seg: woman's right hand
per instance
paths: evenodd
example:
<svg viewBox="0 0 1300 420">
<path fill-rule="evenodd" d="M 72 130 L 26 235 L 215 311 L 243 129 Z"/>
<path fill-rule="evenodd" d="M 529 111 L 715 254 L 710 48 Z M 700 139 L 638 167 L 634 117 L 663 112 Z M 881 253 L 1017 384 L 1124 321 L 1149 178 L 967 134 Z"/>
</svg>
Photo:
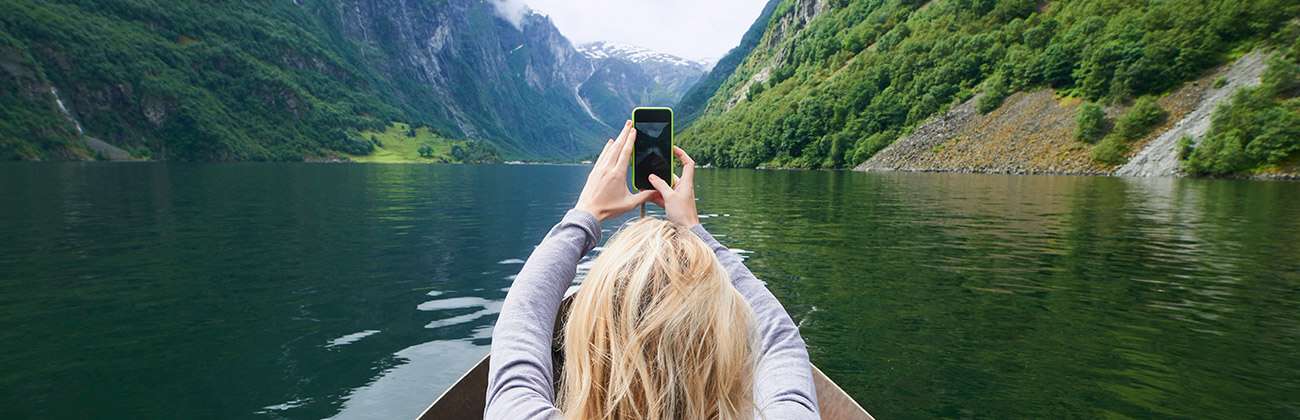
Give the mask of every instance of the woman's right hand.
<svg viewBox="0 0 1300 420">
<path fill-rule="evenodd" d="M 657 197 L 650 199 L 664 209 L 669 220 L 680 225 L 689 227 L 700 223 L 696 208 L 693 184 L 695 161 L 681 148 L 674 146 L 673 153 L 682 163 L 683 168 L 681 177 L 677 181 L 675 187 L 670 186 L 666 181 L 653 174 L 649 175 L 649 181 L 659 193 Z"/>
</svg>

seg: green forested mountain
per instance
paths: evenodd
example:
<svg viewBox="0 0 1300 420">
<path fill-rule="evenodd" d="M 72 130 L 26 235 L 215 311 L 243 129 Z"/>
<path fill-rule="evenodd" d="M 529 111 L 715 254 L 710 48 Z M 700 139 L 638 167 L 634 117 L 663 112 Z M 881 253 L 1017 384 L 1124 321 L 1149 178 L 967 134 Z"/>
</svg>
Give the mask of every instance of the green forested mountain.
<svg viewBox="0 0 1300 420">
<path fill-rule="evenodd" d="M 760 42 L 712 96 L 702 116 L 680 135 L 702 162 L 734 167 L 775 166 L 818 168 L 844 167 L 863 161 L 928 118 L 982 92 L 977 108 L 987 113 L 1012 92 L 1043 87 L 1055 88 L 1058 94 L 1100 104 L 1127 104 L 1143 96 L 1162 94 L 1249 49 L 1260 45 L 1285 52 L 1280 60 L 1295 60 L 1295 19 L 1300 13 L 1300 1 L 1170 0 L 1161 1 L 1111 0 L 1042 1 L 1038 0 L 783 0 L 771 17 Z M 1271 108 L 1274 116 L 1295 116 L 1294 86 L 1285 81 L 1261 93 L 1256 108 Z M 1278 127 L 1256 148 L 1269 149 L 1275 158 L 1300 151 L 1300 141 Z M 1227 148 L 1243 149 L 1253 134 L 1238 130 L 1231 142 L 1207 140 L 1205 147 L 1227 143 Z M 1216 128 L 1221 120 L 1250 120 L 1216 116 Z"/>
<path fill-rule="evenodd" d="M 55 2 L 15 0 L 0 3 L 0 62 L 4 62 L 0 140 L 5 158 L 69 158 L 86 153 L 71 123 L 60 113 L 51 93 L 53 88 L 90 135 L 102 138 L 129 150 L 148 150 L 173 159 L 278 159 L 307 154 L 323 146 L 345 152 L 365 147 L 347 136 L 348 129 L 381 126 L 384 120 L 411 114 L 432 121 L 431 114 L 400 108 L 379 98 L 397 89 L 390 81 L 378 79 L 365 70 L 356 49 L 327 35 L 325 22 L 289 2 L 265 2 L 261 4 L 122 1 Z"/>
<path fill-rule="evenodd" d="M 548 18 L 530 12 L 512 16 L 482 0 L 297 0 L 291 1 L 13 0 L 0 2 L 0 159 L 75 159 L 95 156 L 95 146 L 123 149 L 139 157 L 175 160 L 296 160 L 371 153 L 376 144 L 362 133 L 380 132 L 398 122 L 428 127 L 437 138 L 486 140 L 510 158 L 564 159 L 588 153 L 613 129 L 594 117 L 578 89 L 597 69 L 562 36 Z"/>
<path fill-rule="evenodd" d="M 749 54 L 762 38 L 777 6 L 782 4 L 783 0 L 768 0 L 757 19 L 747 30 L 743 35 L 740 43 L 721 58 L 706 75 L 693 85 L 683 96 L 674 107 L 675 118 L 678 131 L 687 127 L 705 110 L 709 100 Z"/>
</svg>

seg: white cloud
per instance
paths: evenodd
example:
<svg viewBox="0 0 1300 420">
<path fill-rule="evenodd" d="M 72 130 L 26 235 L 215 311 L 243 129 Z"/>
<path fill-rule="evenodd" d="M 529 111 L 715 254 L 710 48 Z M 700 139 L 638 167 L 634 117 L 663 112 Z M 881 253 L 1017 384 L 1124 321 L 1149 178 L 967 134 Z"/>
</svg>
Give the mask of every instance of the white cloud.
<svg viewBox="0 0 1300 420">
<path fill-rule="evenodd" d="M 737 45 L 744 32 L 757 17 L 766 1 L 762 0 L 493 0 L 504 16 L 510 16 L 502 7 L 522 2 L 532 9 L 550 16 L 562 33 L 576 43 L 599 41 L 610 41 L 639 46 L 697 60 L 718 58 Z M 518 10 L 521 17 L 525 8 L 505 9 Z"/>
<path fill-rule="evenodd" d="M 520 29 L 523 17 L 526 15 L 529 9 L 524 0 L 489 0 L 494 7 L 498 15 L 512 24 L 516 29 Z"/>
</svg>

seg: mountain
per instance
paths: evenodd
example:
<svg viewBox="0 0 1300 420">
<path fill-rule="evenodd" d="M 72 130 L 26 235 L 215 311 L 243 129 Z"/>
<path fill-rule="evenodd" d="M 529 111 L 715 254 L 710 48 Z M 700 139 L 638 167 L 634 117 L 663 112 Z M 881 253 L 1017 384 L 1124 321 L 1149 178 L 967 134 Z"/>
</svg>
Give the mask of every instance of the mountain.
<svg viewBox="0 0 1300 420">
<path fill-rule="evenodd" d="M 921 165 L 936 170 L 989 170 L 991 162 L 1014 164 L 1001 170 L 1018 171 L 1021 163 L 1052 173 L 1062 157 L 1081 158 L 1080 173 L 1112 173 L 1149 144 L 1186 145 L 1177 154 L 1197 173 L 1223 174 L 1285 165 L 1300 158 L 1296 71 L 1299 5 L 1293 1 L 1174 0 L 1157 2 L 1122 0 L 1083 0 L 1067 2 L 1028 0 L 965 1 L 781 0 L 769 14 L 753 24 L 764 32 L 734 70 L 726 72 L 722 62 L 695 89 L 707 92 L 706 82 L 716 74 L 728 74 L 709 97 L 700 116 L 678 136 L 702 163 L 736 167 L 842 168 L 856 166 L 903 137 L 925 131 L 921 138 L 937 140 L 921 152 L 940 160 L 957 153 L 981 155 L 975 167 Z M 1181 123 L 1191 108 L 1202 108 L 1204 95 L 1233 98 L 1213 112 L 1214 126 L 1184 140 L 1154 141 L 1166 130 Z M 1269 63 L 1259 87 L 1203 78 L 1217 72 L 1250 50 L 1264 51 Z M 999 136 L 995 150 L 973 143 L 949 143 L 969 137 L 948 135 L 966 125 L 946 123 L 957 120 L 993 124 L 1011 120 L 969 118 L 968 111 L 994 118 L 1025 118 L 1001 131 L 972 128 L 966 132 L 975 137 Z M 1045 122 L 1034 114 L 1052 111 L 1051 124 L 1065 124 L 1065 133 L 1090 132 L 1049 147 L 1039 147 L 1031 133 Z M 1240 87 L 1242 93 L 1182 88 L 1200 83 Z M 691 91 L 678 108 L 694 103 Z M 1167 98 L 1186 94 L 1198 98 Z"/>
<path fill-rule="evenodd" d="M 528 11 L 508 22 L 489 2 L 466 0 L 438 2 L 416 2 L 400 0 L 340 0 L 330 10 L 317 11 L 328 21 L 338 21 L 340 35 L 354 45 L 382 78 L 401 84 L 396 100 L 421 110 L 436 110 L 435 118 L 466 137 L 490 139 L 513 155 L 561 158 L 587 153 L 610 128 L 591 118 L 573 88 L 586 78 L 590 64 L 555 27 L 548 17 Z"/>
<path fill-rule="evenodd" d="M 580 45 L 577 50 L 591 62 L 592 69 L 587 78 L 578 85 L 578 93 L 587 105 L 593 116 L 610 126 L 618 126 L 630 116 L 630 110 L 637 106 L 672 106 L 706 71 L 707 64 L 641 48 L 605 42 L 596 42 Z"/>
<path fill-rule="evenodd" d="M 674 107 L 676 127 L 679 131 L 689 126 L 704 110 L 707 104 L 724 82 L 728 80 L 734 71 L 756 46 L 765 33 L 772 16 L 778 5 L 782 4 L 784 0 L 768 0 L 757 19 L 747 30 L 743 35 L 739 45 L 733 48 L 726 54 L 715 62 L 707 64 L 709 71 L 684 94 Z"/>
<path fill-rule="evenodd" d="M 399 121 L 430 128 L 436 136 L 482 140 L 495 145 L 508 157 L 561 159 L 588 153 L 614 131 L 589 113 L 587 101 L 578 95 L 578 87 L 593 77 L 593 63 L 560 34 L 548 18 L 531 12 L 506 17 L 490 2 L 478 0 L 407 1 L 403 0 L 183 1 L 154 3 L 135 0 L 74 1 L 10 0 L 0 4 L 0 159 L 83 159 L 99 154 L 174 160 L 300 160 L 371 153 L 375 146 L 360 133 L 387 129 Z"/>
</svg>

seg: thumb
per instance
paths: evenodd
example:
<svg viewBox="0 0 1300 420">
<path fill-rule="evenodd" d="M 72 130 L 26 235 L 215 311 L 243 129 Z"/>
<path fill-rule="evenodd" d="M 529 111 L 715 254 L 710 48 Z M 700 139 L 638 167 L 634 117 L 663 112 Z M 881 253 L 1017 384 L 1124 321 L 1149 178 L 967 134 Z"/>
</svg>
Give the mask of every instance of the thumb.
<svg viewBox="0 0 1300 420">
<path fill-rule="evenodd" d="M 641 191 L 631 196 L 632 202 L 635 204 L 641 204 L 647 201 L 652 199 L 654 195 L 659 192 L 656 190 L 644 190 L 646 191 Z"/>
<path fill-rule="evenodd" d="M 657 191 L 666 198 L 670 194 L 674 192 L 672 189 L 665 181 L 654 174 L 650 174 L 648 178 L 649 181 L 655 189 Z"/>
</svg>

